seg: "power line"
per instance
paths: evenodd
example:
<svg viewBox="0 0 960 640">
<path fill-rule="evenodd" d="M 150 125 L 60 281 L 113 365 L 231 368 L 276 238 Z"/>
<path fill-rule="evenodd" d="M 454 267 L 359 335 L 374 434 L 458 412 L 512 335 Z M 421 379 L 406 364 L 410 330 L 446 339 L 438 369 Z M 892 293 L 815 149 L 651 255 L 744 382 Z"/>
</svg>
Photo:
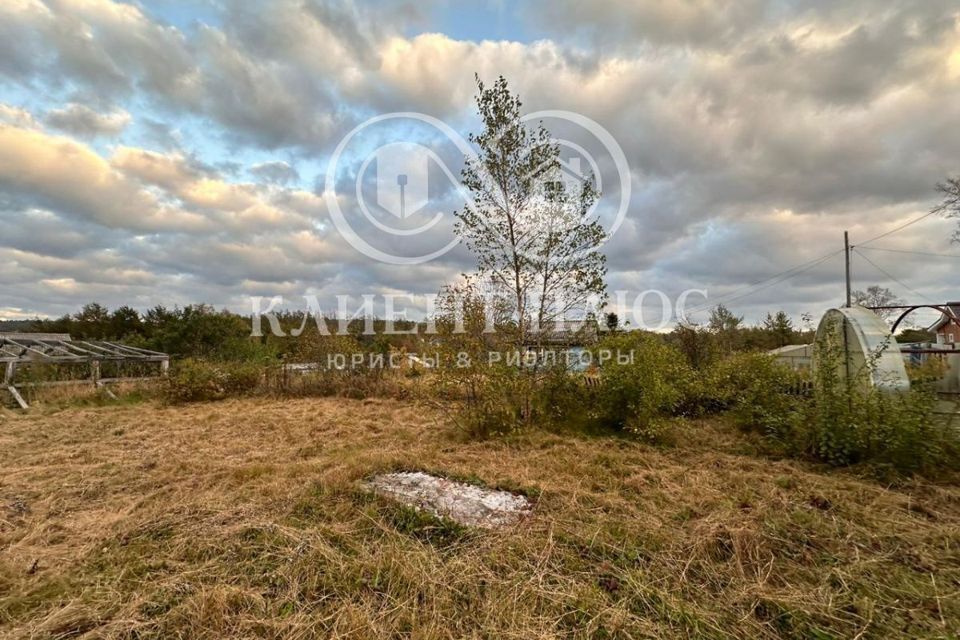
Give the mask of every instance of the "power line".
<svg viewBox="0 0 960 640">
<path fill-rule="evenodd" d="M 687 311 L 685 315 L 696 313 L 708 308 L 742 299 L 810 270 L 834 256 L 848 250 L 844 248 L 824 255 L 819 258 L 803 263 L 770 277 L 739 288 L 733 291 Z M 928 253 L 894 249 L 863 246 L 902 230 L 935 214 L 936 210 L 931 211 L 856 245 L 849 247 L 877 270 L 907 290 L 927 300 L 931 299 L 910 287 L 883 269 L 860 251 L 858 247 L 875 250 L 937 257 L 960 258 L 960 255 Z"/>
<path fill-rule="evenodd" d="M 806 272 L 838 254 L 843 252 L 842 248 L 815 259 L 795 266 L 775 275 L 737 289 L 731 292 L 685 312 L 685 315 L 696 313 L 708 308 L 738 300 L 775 285 L 797 275 Z M 741 292 L 746 292 L 741 295 L 735 295 Z"/>
<path fill-rule="evenodd" d="M 897 253 L 910 254 L 924 256 L 954 258 L 960 258 L 960 255 L 956 254 L 946 254 L 927 252 L 912 251 L 899 249 L 875 247 L 863 247 L 861 244 L 859 248 L 862 248 L 868 250 L 890 252 Z"/>
<path fill-rule="evenodd" d="M 893 229 L 876 236 L 864 242 L 858 244 L 857 246 L 861 246 L 890 235 L 925 219 L 930 216 L 935 214 L 937 210 L 931 210 L 930 212 L 911 220 Z"/>
<path fill-rule="evenodd" d="M 876 269 L 883 274 L 910 292 L 932 302 L 936 302 L 930 298 L 907 285 L 878 265 L 865 255 L 858 249 L 854 249 L 854 251 Z"/>
</svg>

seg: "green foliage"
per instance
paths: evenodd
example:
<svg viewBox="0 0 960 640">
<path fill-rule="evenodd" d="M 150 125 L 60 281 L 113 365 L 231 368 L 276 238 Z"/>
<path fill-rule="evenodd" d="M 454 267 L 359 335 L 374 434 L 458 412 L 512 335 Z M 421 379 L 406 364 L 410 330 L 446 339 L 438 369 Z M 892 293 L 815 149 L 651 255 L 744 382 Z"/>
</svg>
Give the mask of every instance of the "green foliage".
<svg viewBox="0 0 960 640">
<path fill-rule="evenodd" d="M 240 360 L 259 359 L 261 354 L 254 355 L 251 350 L 261 349 L 263 345 L 250 339 L 251 325 L 248 318 L 225 311 L 218 311 L 208 305 L 201 304 L 172 309 L 158 306 L 141 315 L 130 307 L 122 306 L 112 312 L 96 302 L 85 305 L 78 314 L 64 316 L 56 320 L 38 320 L 33 323 L 32 331 L 66 333 L 77 339 L 108 340 L 121 341 L 131 345 L 164 352 L 177 357 L 192 357 Z"/>
<path fill-rule="evenodd" d="M 618 315 L 614 312 L 609 312 L 604 315 L 604 325 L 606 329 L 612 333 L 614 333 L 618 331 L 620 327 L 620 320 Z"/>
<path fill-rule="evenodd" d="M 597 385 L 585 385 L 580 377 L 570 375 L 563 363 L 527 365 L 509 361 L 519 351 L 509 331 L 485 332 L 487 314 L 502 320 L 502 310 L 470 284 L 441 296 L 437 321 L 439 335 L 428 348 L 440 358 L 439 367 L 424 370 L 422 386 L 433 391 L 427 398 L 458 401 L 460 409 L 451 417 L 473 437 L 487 437 L 534 424 L 562 425 L 585 430 L 616 429 L 653 441 L 665 438 L 671 417 L 727 412 L 741 429 L 761 434 L 778 452 L 820 460 L 835 465 L 872 464 L 904 473 L 931 473 L 960 465 L 960 436 L 934 414 L 936 397 L 924 387 L 941 373 L 935 363 L 911 372 L 915 389 L 905 393 L 885 393 L 853 380 L 849 385 L 839 366 L 820 366 L 815 380 L 783 366 L 766 354 L 728 350 L 765 345 L 780 330 L 794 332 L 784 313 L 771 318 L 766 329 L 739 327 L 740 319 L 725 309 L 716 309 L 710 330 L 682 326 L 667 337 L 641 332 L 612 332 L 595 350 L 594 363 L 603 349 L 615 355 L 602 366 Z M 297 362 L 328 363 L 328 356 L 394 352 L 396 344 L 383 337 L 325 335 L 317 329 L 288 342 L 273 338 L 250 339 L 248 319 L 203 305 L 170 310 L 158 306 L 142 316 L 125 306 L 111 312 L 94 302 L 75 315 L 39 324 L 34 330 L 68 332 L 79 338 L 123 339 L 128 343 L 181 355 L 162 386 L 163 398 L 175 404 L 270 392 L 291 395 L 406 396 L 413 381 L 383 375 L 383 370 L 365 368 L 295 374 L 272 363 Z M 35 364 L 20 371 L 21 380 L 42 381 L 86 377 L 88 369 L 53 368 Z M 817 355 L 823 364 L 840 355 L 830 352 Z M 466 367 L 458 360 L 466 353 Z"/>
<path fill-rule="evenodd" d="M 485 297 L 481 284 L 475 279 L 467 278 L 462 282 L 443 287 L 438 298 L 435 322 L 439 338 L 432 348 L 439 360 L 437 369 L 431 372 L 434 392 L 438 397 L 459 401 L 461 405 L 454 418 L 460 428 L 470 437 L 485 438 L 493 435 L 508 433 L 534 420 L 533 391 L 536 387 L 536 370 L 519 366 L 519 362 L 508 362 L 508 358 L 519 353 L 521 342 L 511 329 L 507 317 L 499 306 L 499 300 Z M 486 331 L 488 313 L 501 319 L 504 330 L 497 332 Z"/>
<path fill-rule="evenodd" d="M 714 337 L 717 349 L 723 353 L 729 353 L 737 349 L 741 345 L 740 330 L 744 317 L 733 314 L 725 305 L 721 304 L 711 310 L 707 328 Z"/>
<path fill-rule="evenodd" d="M 296 362 L 314 362 L 326 365 L 329 359 L 340 354 L 349 360 L 354 354 L 358 354 L 364 351 L 363 347 L 353 335 L 322 335 L 316 332 L 302 336 L 297 340 L 290 354 L 290 360 Z"/>
<path fill-rule="evenodd" d="M 587 427 L 589 402 L 593 401 L 589 387 L 585 389 L 582 381 L 578 376 L 573 375 L 565 365 L 547 368 L 542 374 L 536 399 L 538 411 L 550 425 L 577 428 Z"/>
<path fill-rule="evenodd" d="M 734 331 L 740 327 L 744 320 L 743 316 L 737 316 L 733 313 L 723 304 L 720 304 L 711 310 L 708 327 L 711 331 L 716 332 Z"/>
<path fill-rule="evenodd" d="M 702 375 L 697 389 L 691 394 L 696 400 L 700 410 L 706 412 L 729 410 L 737 425 L 746 430 L 756 431 L 782 442 L 790 440 L 800 414 L 801 396 L 809 386 L 809 380 L 806 376 L 783 365 L 767 354 L 754 352 L 734 354 L 720 361 Z"/>
<path fill-rule="evenodd" d="M 227 397 L 251 395 L 259 391 L 265 372 L 264 367 L 255 363 L 217 362 L 189 358 L 177 362 L 164 382 L 163 398 L 170 403 L 178 403 L 219 400 Z"/>
<path fill-rule="evenodd" d="M 463 382 L 462 407 L 456 418 L 461 428 L 468 436 L 481 439 L 506 434 L 533 423 L 543 416 L 536 413 L 533 399 L 537 380 L 521 367 L 504 363 L 496 363 L 470 372 L 468 368 L 446 367 L 447 373 L 451 372 Z"/>
<path fill-rule="evenodd" d="M 936 342 L 936 337 L 935 333 L 921 328 L 908 328 L 900 332 L 896 337 L 899 344 L 918 343 L 931 343 Z"/>
<path fill-rule="evenodd" d="M 690 386 L 693 373 L 681 353 L 655 336 L 638 332 L 607 337 L 600 345 L 600 351 L 609 350 L 615 356 L 603 365 L 600 388 L 596 391 L 591 416 L 600 425 L 628 431 L 650 440 L 658 440 L 663 436 L 664 418 L 676 413 L 681 408 L 685 390 Z"/>
<path fill-rule="evenodd" d="M 817 389 L 814 401 L 808 407 L 804 422 L 807 430 L 805 434 L 807 450 L 817 458 L 834 465 L 846 465 L 866 462 L 888 466 L 901 473 L 925 472 L 930 473 L 946 467 L 956 468 L 960 459 L 960 439 L 955 431 L 934 415 L 936 393 L 919 390 L 900 392 L 885 392 L 873 387 L 846 383 L 829 372 L 828 366 L 818 369 Z"/>
<path fill-rule="evenodd" d="M 947 364 L 946 360 L 936 357 L 932 357 L 919 364 L 908 364 L 906 368 L 912 385 L 922 388 L 936 384 L 947 372 L 949 368 Z"/>
<path fill-rule="evenodd" d="M 606 257 L 596 249 L 607 237 L 602 225 L 587 214 L 599 197 L 592 175 L 570 188 L 560 179 L 561 159 L 560 147 L 541 124 L 533 126 L 524 123 L 521 99 L 511 91 L 502 75 L 489 87 L 477 78 L 477 109 L 483 130 L 468 137 L 477 150 L 476 157 L 466 157 L 461 182 L 474 196 L 457 214 L 456 231 L 476 258 L 478 271 L 490 280 L 509 303 L 520 341 L 514 346 L 525 347 L 533 326 L 543 327 L 572 310 L 583 308 L 591 297 L 606 297 Z"/>
<path fill-rule="evenodd" d="M 781 347 L 790 344 L 795 336 L 795 333 L 792 320 L 784 311 L 778 311 L 775 315 L 768 313 L 763 324 L 764 328 L 774 336 L 777 342 L 776 346 Z"/>
<path fill-rule="evenodd" d="M 678 324 L 666 338 L 669 344 L 675 347 L 685 358 L 687 363 L 695 369 L 703 369 L 715 361 L 718 355 L 719 341 L 713 333 L 703 328 L 693 324 Z"/>
<path fill-rule="evenodd" d="M 427 512 L 405 505 L 382 501 L 379 510 L 382 519 L 399 532 L 441 549 L 449 548 L 457 544 L 468 540 L 476 534 L 472 531 L 450 519 L 435 516 Z"/>
<path fill-rule="evenodd" d="M 219 312 L 206 305 L 192 305 L 169 312 L 159 307 L 147 313 L 147 325 L 153 328 L 149 339 L 159 350 L 175 356 L 188 356 L 206 358 L 227 358 L 232 350 L 238 350 L 241 341 L 249 340 L 250 328 L 249 320 L 225 311 Z"/>
<path fill-rule="evenodd" d="M 935 393 L 918 390 L 895 393 L 883 391 L 854 379 L 850 385 L 841 374 L 842 368 L 830 366 L 829 359 L 838 355 L 823 354 L 814 380 L 777 363 L 771 356 L 759 354 L 733 354 L 702 375 L 698 405 L 702 411 L 728 411 L 740 428 L 762 434 L 780 451 L 797 456 L 809 457 L 837 466 L 865 463 L 886 467 L 898 473 L 934 473 L 947 467 L 956 468 L 960 459 L 960 437 L 934 415 Z"/>
</svg>

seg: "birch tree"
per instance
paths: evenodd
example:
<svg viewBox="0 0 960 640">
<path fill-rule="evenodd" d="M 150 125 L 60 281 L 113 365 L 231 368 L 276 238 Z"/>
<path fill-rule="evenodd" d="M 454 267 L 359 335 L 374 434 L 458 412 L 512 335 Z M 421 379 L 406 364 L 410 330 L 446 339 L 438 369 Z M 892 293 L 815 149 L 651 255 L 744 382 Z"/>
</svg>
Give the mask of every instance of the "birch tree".
<svg viewBox="0 0 960 640">
<path fill-rule="evenodd" d="M 476 103 L 483 130 L 468 137 L 477 149 L 477 155 L 467 158 L 461 181 L 473 198 L 457 214 L 457 231 L 476 258 L 479 272 L 495 286 L 503 290 L 511 302 L 517 342 L 528 344 L 532 325 L 542 327 L 585 305 L 593 297 L 601 304 L 605 296 L 606 259 L 597 248 L 606 237 L 601 225 L 587 216 L 599 196 L 591 175 L 572 184 L 563 179 L 559 146 L 542 125 L 528 126 L 521 119 L 522 101 L 509 90 L 506 80 L 501 75 L 490 88 L 478 79 Z"/>
</svg>

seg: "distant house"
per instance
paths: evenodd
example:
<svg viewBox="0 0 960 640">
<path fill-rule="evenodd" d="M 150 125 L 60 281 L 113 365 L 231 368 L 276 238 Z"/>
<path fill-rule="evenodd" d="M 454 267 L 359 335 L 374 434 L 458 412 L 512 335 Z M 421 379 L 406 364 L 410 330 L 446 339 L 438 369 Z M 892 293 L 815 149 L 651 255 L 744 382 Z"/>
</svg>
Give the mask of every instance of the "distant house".
<svg viewBox="0 0 960 640">
<path fill-rule="evenodd" d="M 960 323 L 950 317 L 946 314 L 942 314 L 940 319 L 929 328 L 929 331 L 936 335 L 937 344 L 956 345 L 960 342 Z M 946 304 L 952 311 L 955 317 L 960 318 L 960 302 L 950 302 Z"/>
</svg>

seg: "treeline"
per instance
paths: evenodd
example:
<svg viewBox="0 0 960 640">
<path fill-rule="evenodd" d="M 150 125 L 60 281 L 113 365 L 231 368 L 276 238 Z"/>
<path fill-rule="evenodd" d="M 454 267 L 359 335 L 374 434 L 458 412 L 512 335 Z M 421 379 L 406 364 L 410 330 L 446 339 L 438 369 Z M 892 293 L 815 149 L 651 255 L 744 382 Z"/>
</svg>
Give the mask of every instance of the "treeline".
<svg viewBox="0 0 960 640">
<path fill-rule="evenodd" d="M 296 356 L 305 342 L 313 342 L 320 334 L 314 318 L 309 318 L 305 324 L 303 313 L 280 312 L 276 314 L 283 336 L 274 336 L 266 319 L 262 320 L 263 337 L 252 337 L 252 317 L 202 304 L 171 308 L 158 305 L 142 314 L 128 305 L 111 310 L 96 302 L 86 305 L 77 313 L 54 319 L 35 319 L 31 321 L 17 321 L 17 326 L 8 330 L 69 334 L 76 339 L 114 341 L 166 353 L 179 358 L 201 358 L 221 360 L 265 360 Z M 349 321 L 344 328 L 349 336 L 361 346 L 378 351 L 386 351 L 393 347 L 414 349 L 421 339 L 413 335 L 384 335 L 386 322 L 381 319 L 357 318 Z M 335 334 L 341 330 L 340 321 L 325 317 L 326 333 Z M 395 331 L 408 331 L 416 327 L 414 322 L 398 320 L 393 323 Z M 366 323 L 372 324 L 374 335 L 364 335 Z M 302 333 L 297 336 L 291 334 L 301 329 Z"/>
<path fill-rule="evenodd" d="M 108 340 L 168 353 L 176 357 L 207 358 L 229 360 L 295 358 L 302 350 L 302 342 L 312 342 L 319 334 L 314 317 L 305 322 L 301 312 L 279 312 L 277 317 L 284 336 L 273 336 L 266 318 L 262 319 L 263 337 L 251 337 L 252 324 L 251 317 L 201 304 L 170 308 L 157 306 L 142 313 L 127 305 L 112 310 L 93 301 L 78 312 L 55 319 L 20 321 L 8 330 L 66 333 L 77 339 Z M 737 352 L 766 351 L 786 345 L 812 343 L 813 333 L 811 319 L 803 318 L 804 328 L 796 327 L 792 318 L 782 311 L 770 314 L 761 325 L 750 326 L 722 305 L 712 311 L 708 322 L 702 325 L 682 324 L 660 337 L 684 354 L 692 366 L 700 367 L 728 354 Z M 361 318 L 348 321 L 345 330 L 361 347 L 375 351 L 387 351 L 392 348 L 416 351 L 424 348 L 429 337 L 423 332 L 411 335 L 385 335 L 385 321 L 378 318 Z M 625 331 L 615 314 L 606 314 L 601 327 L 612 332 Z M 398 320 L 394 323 L 396 331 L 409 331 L 416 328 L 416 322 Z M 327 333 L 335 334 L 341 331 L 340 321 L 326 317 Z M 365 335 L 365 324 L 373 324 L 373 335 Z"/>
<path fill-rule="evenodd" d="M 802 319 L 803 327 L 797 327 L 791 317 L 783 311 L 768 314 L 760 325 L 745 325 L 743 316 L 737 316 L 721 304 L 714 308 L 705 324 L 682 323 L 676 326 L 666 337 L 666 341 L 685 355 L 688 362 L 695 368 L 705 367 L 730 354 L 744 352 L 768 351 L 788 345 L 813 343 L 815 333 L 811 317 L 806 313 Z"/>
<path fill-rule="evenodd" d="M 839 364 L 820 366 L 817 380 L 791 370 L 760 351 L 812 339 L 812 329 L 797 330 L 786 313 L 772 313 L 761 326 L 743 326 L 743 319 L 719 305 L 704 326 L 680 325 L 668 334 L 626 330 L 611 314 L 602 320 L 604 331 L 593 351 L 631 355 L 607 360 L 592 385 L 575 375 L 559 360 L 531 366 L 510 365 L 507 358 L 489 359 L 489 352 L 509 353 L 522 347 L 505 331 L 487 334 L 484 309 L 475 306 L 463 321 L 466 331 L 456 331 L 458 314 L 442 311 L 436 320 L 438 334 L 384 335 L 385 321 L 371 318 L 354 320 L 344 325 L 346 335 L 338 335 L 339 321 L 327 318 L 324 333 L 300 314 L 281 314 L 278 319 L 285 336 L 251 336 L 251 318 L 201 304 L 171 309 L 156 307 L 142 314 L 126 306 L 112 311 L 92 303 L 74 315 L 31 323 L 30 330 L 68 333 L 77 338 L 116 340 L 162 351 L 178 357 L 159 391 L 164 400 L 176 403 L 262 395 L 289 397 L 325 395 L 394 397 L 456 403 L 451 419 L 471 437 L 490 437 L 538 425 L 552 428 L 624 431 L 652 442 L 670 442 L 680 420 L 727 413 L 741 429 L 758 434 L 771 452 L 841 465 L 871 462 L 909 473 L 955 469 L 960 443 L 954 431 L 941 428 L 933 411 L 937 396 L 923 389 L 888 397 L 867 386 L 851 388 L 834 378 Z M 329 354 L 365 355 L 394 349 L 439 354 L 438 365 L 427 370 L 401 358 L 398 369 L 369 366 L 292 371 L 284 362 L 329 362 Z M 295 337 L 289 334 L 305 324 L 304 332 Z M 398 328 L 414 329 L 412 321 Z M 363 331 L 372 323 L 374 334 Z"/>
<path fill-rule="evenodd" d="M 32 322 L 30 331 L 68 334 L 77 339 L 116 341 L 131 345 L 164 352 L 178 357 L 223 357 L 244 345 L 250 333 L 250 320 L 228 311 L 219 311 L 208 305 L 201 304 L 171 309 L 161 306 L 154 307 L 142 314 L 128 305 L 111 310 L 95 302 L 86 305 L 77 313 L 50 320 L 38 319 Z"/>
</svg>

